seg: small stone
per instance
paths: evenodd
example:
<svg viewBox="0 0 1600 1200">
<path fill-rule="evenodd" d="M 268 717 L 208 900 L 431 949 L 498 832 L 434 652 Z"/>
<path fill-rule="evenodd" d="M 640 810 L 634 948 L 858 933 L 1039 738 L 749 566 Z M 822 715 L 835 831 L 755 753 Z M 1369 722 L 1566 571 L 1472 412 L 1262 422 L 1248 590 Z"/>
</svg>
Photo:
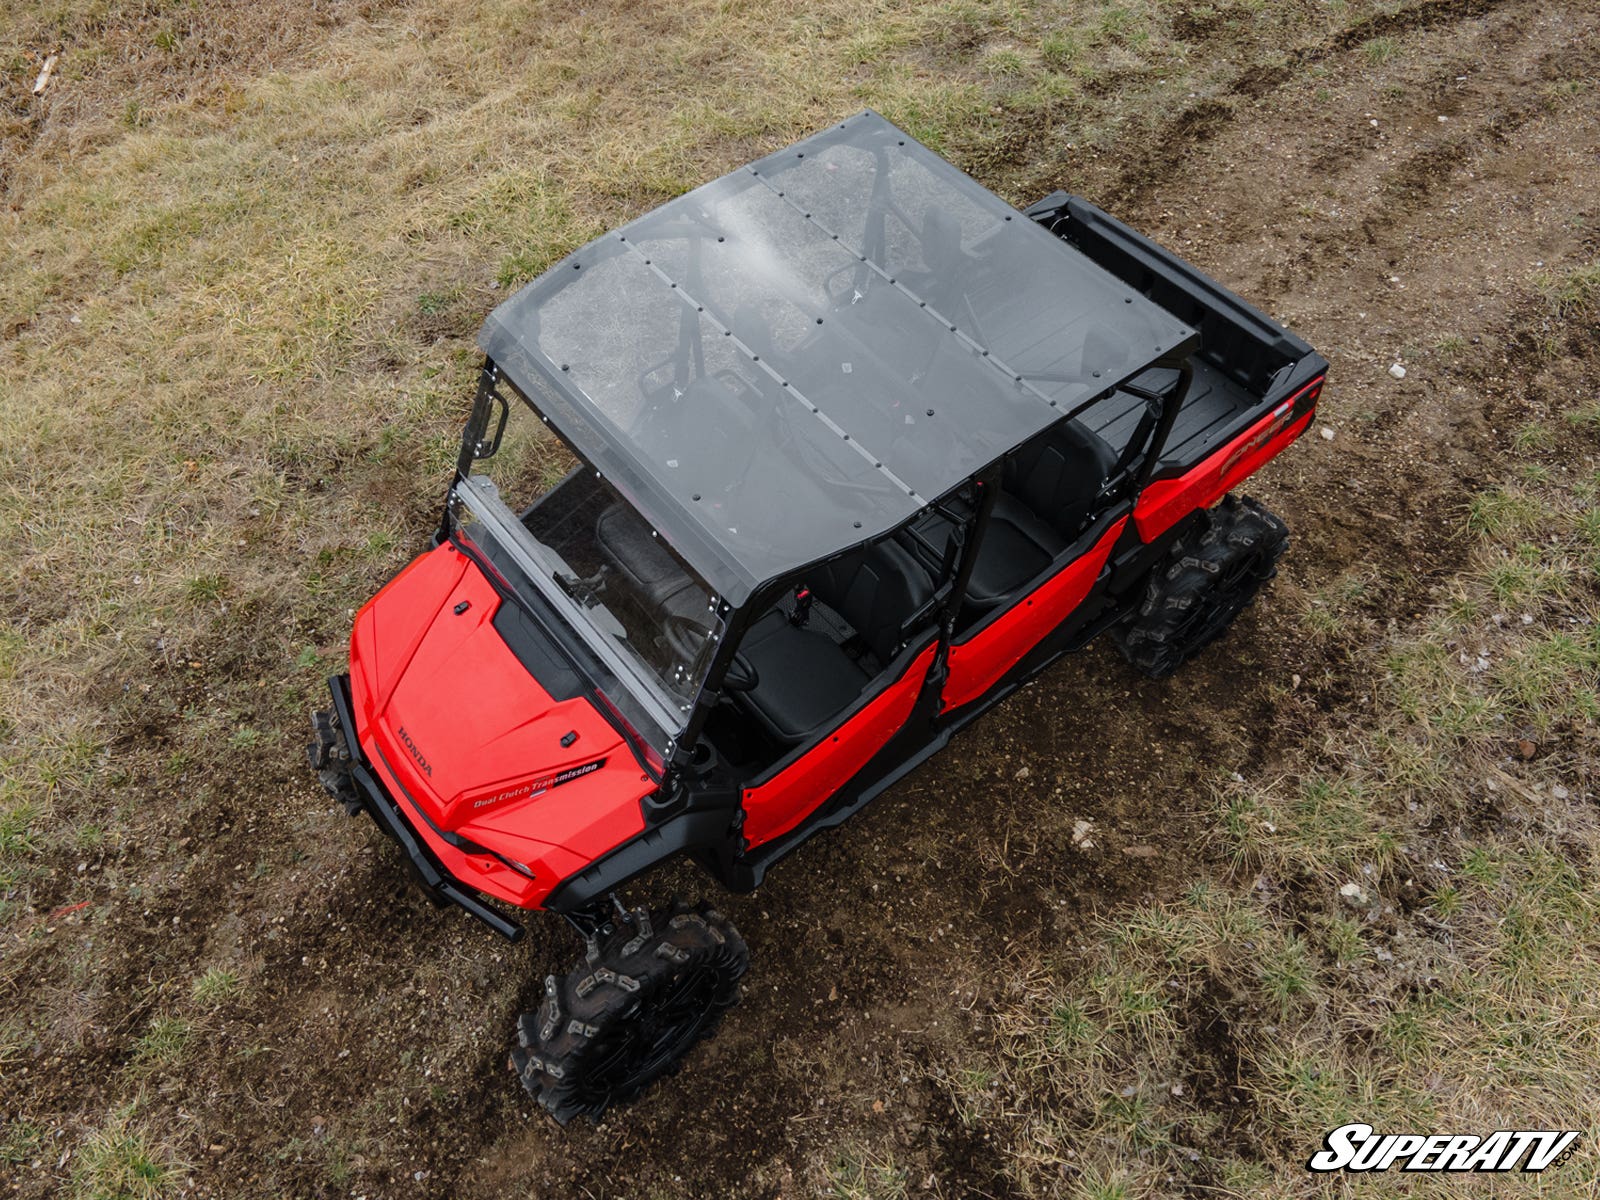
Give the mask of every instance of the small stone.
<svg viewBox="0 0 1600 1200">
<path fill-rule="evenodd" d="M 1014 776 L 1015 780 L 1026 780 L 1030 774 L 1030 770 L 1026 765 L 1017 770 Z"/>
<path fill-rule="evenodd" d="M 1563 801 L 1569 799 L 1570 793 L 1568 789 L 1561 785 L 1557 784 L 1552 786 L 1551 793 L 1554 799 Z"/>
<path fill-rule="evenodd" d="M 1538 748 L 1536 743 L 1528 739 L 1520 739 L 1517 745 L 1517 756 L 1526 761 L 1532 760 L 1536 755 Z"/>
<path fill-rule="evenodd" d="M 1342 886 L 1339 890 L 1341 897 L 1356 907 L 1366 907 L 1371 899 L 1368 894 L 1360 884 L 1352 881 Z"/>
<path fill-rule="evenodd" d="M 1335 438 L 1335 432 L 1333 428 L 1324 425 L 1320 430 L 1320 435 L 1323 440 L 1332 442 Z"/>
<path fill-rule="evenodd" d="M 1443 123 L 1447 122 L 1449 120 L 1448 116 L 1442 114 L 1437 117 L 1438 122 Z"/>
<path fill-rule="evenodd" d="M 1389 368 L 1389 375 L 1397 380 L 1404 379 L 1407 373 L 1404 366 L 1397 362 Z"/>
<path fill-rule="evenodd" d="M 1123 846 L 1122 853 L 1127 856 L 1135 858 L 1152 858 L 1158 856 L 1159 852 L 1155 846 L 1148 845 Z"/>
</svg>

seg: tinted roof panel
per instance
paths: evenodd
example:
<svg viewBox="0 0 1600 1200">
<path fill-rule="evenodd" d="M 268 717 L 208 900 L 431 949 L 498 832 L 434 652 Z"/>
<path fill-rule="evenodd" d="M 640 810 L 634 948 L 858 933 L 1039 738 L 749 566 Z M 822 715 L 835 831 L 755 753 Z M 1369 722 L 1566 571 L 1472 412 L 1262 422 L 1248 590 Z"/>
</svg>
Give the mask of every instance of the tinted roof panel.
<svg viewBox="0 0 1600 1200">
<path fill-rule="evenodd" d="M 868 112 L 688 194 L 581 249 L 494 310 L 479 341 L 504 371 L 719 592 L 736 604 L 761 583 L 885 533 L 998 457 L 1186 340 L 1193 332 L 878 116 Z"/>
</svg>

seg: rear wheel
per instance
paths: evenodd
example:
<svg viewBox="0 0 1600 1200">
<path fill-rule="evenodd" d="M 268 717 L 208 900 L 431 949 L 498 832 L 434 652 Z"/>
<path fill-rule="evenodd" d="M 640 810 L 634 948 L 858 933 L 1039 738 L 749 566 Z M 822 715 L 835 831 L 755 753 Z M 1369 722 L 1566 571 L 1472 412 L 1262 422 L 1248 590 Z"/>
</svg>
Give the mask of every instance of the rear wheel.
<svg viewBox="0 0 1600 1200">
<path fill-rule="evenodd" d="M 725 1012 L 739 999 L 739 981 L 748 967 L 748 950 L 732 924 L 714 910 L 676 905 L 649 913 L 639 908 L 592 943 L 585 963 L 562 980 L 546 977 L 544 999 L 537 1009 L 521 1016 L 511 1062 L 526 1089 L 563 1125 L 579 1115 L 597 1119 L 611 1105 L 632 1099 L 657 1079 L 675 1069 L 693 1045 L 712 1034 Z"/>
<path fill-rule="evenodd" d="M 1289 543 L 1286 523 L 1251 498 L 1229 496 L 1204 515 L 1205 520 L 1175 543 L 1167 560 L 1151 572 L 1144 598 L 1132 619 L 1116 633 L 1118 644 L 1130 663 L 1152 678 L 1164 678 L 1224 633 L 1236 617 L 1251 603 L 1262 586 L 1275 576 L 1277 565 Z"/>
</svg>

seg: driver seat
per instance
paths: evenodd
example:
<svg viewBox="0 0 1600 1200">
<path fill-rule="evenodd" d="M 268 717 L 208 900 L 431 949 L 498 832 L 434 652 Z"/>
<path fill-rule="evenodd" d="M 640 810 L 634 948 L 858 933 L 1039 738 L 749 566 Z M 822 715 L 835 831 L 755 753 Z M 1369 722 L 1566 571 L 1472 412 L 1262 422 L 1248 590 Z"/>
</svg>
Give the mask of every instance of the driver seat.
<svg viewBox="0 0 1600 1200">
<path fill-rule="evenodd" d="M 755 670 L 759 682 L 753 690 L 737 694 L 744 707 L 776 741 L 786 746 L 798 745 L 855 701 L 874 675 L 817 625 L 795 626 L 783 610 L 774 608 L 757 620 L 746 633 L 738 651 Z M 905 647 L 904 623 L 934 596 L 933 580 L 911 555 L 895 542 L 880 542 L 864 552 L 813 571 L 811 586 L 814 597 L 845 620 L 879 663 L 886 666 Z"/>
</svg>

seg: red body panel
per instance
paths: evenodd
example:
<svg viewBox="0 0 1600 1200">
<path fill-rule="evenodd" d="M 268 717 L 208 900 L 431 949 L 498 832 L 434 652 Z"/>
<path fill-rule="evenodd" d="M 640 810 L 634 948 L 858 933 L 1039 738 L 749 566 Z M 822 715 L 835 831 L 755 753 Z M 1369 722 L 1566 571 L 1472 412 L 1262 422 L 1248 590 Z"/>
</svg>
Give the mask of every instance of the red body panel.
<svg viewBox="0 0 1600 1200">
<path fill-rule="evenodd" d="M 943 690 L 943 708 L 947 711 L 978 699 L 1079 606 L 1090 591 L 1128 520 L 1125 516 L 1114 523 L 1092 548 L 1013 606 L 992 619 L 965 640 L 951 644 L 948 657 L 949 675 Z"/>
<path fill-rule="evenodd" d="M 1320 377 L 1286 400 L 1232 442 L 1223 446 L 1181 476 L 1150 482 L 1141 493 L 1134 510 L 1134 520 L 1140 539 L 1148 544 L 1194 510 L 1211 507 L 1230 489 L 1249 476 L 1300 436 L 1310 424 L 1323 381 Z M 1295 410 L 1309 401 L 1313 407 L 1297 416 Z"/>
<path fill-rule="evenodd" d="M 790 831 L 839 789 L 907 722 L 934 658 L 936 646 L 930 645 L 914 659 L 903 675 L 841 725 L 831 736 L 763 783 L 742 792 L 745 813 L 744 834 L 752 848 Z"/>
<path fill-rule="evenodd" d="M 523 907 L 536 907 L 560 879 L 586 866 L 645 827 L 640 802 L 655 786 L 620 735 L 585 698 L 557 700 L 547 692 L 508 648 L 492 624 L 502 598 L 475 565 L 447 542 L 412 563 L 357 614 L 352 634 L 351 689 L 358 739 L 402 813 L 448 871 L 466 884 Z M 452 833 L 531 868 L 531 880 L 488 854 L 469 854 L 447 842 L 442 833 Z"/>
</svg>

